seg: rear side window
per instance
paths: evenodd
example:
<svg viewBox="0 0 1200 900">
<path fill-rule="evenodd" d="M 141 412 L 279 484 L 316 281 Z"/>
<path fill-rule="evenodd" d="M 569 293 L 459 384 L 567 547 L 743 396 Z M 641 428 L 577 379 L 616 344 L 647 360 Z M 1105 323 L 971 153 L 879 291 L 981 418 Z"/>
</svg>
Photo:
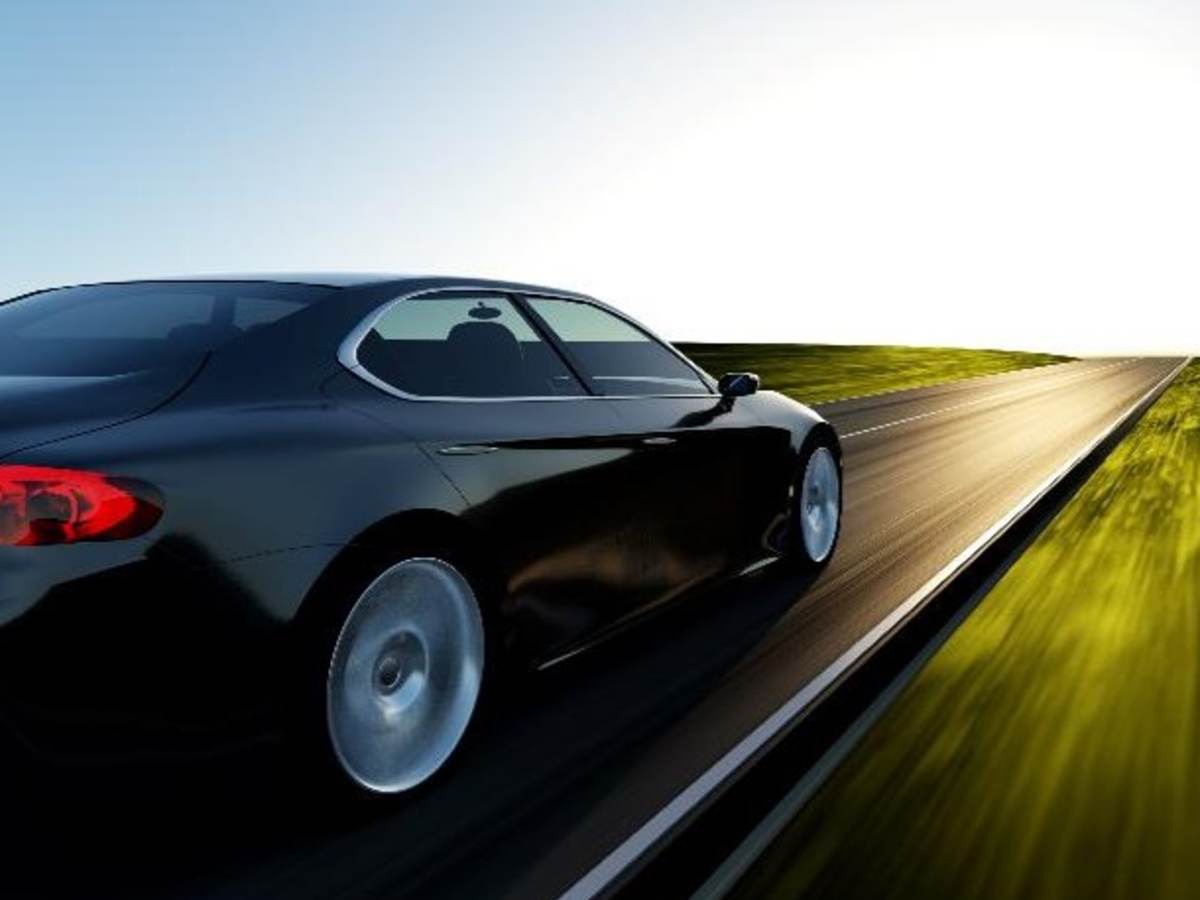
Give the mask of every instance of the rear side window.
<svg viewBox="0 0 1200 900">
<path fill-rule="evenodd" d="M 361 342 L 356 353 L 360 365 L 376 378 L 406 394 L 424 397 L 477 398 L 579 396 L 587 394 L 551 345 L 543 341 L 510 300 L 497 294 L 471 293 L 408 298 L 390 307 Z"/>
<path fill-rule="evenodd" d="M 255 328 L 271 324 L 294 313 L 337 289 L 317 286 L 268 282 L 143 282 L 58 289 L 37 293 L 0 304 L 0 375 L 59 376 L 108 376 L 144 370 L 176 361 L 180 355 L 215 350 Z"/>
<path fill-rule="evenodd" d="M 528 301 L 531 307 L 566 346 L 572 358 L 590 379 L 597 393 L 612 396 L 711 394 L 710 390 L 695 371 L 675 353 L 628 322 L 594 305 L 580 301 L 531 297 Z"/>
</svg>

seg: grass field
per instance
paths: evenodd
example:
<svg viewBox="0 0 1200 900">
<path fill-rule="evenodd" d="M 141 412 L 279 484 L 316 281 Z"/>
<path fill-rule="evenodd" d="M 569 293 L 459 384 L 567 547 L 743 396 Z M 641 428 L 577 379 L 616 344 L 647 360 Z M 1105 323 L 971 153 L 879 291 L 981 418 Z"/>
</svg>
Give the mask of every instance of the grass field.
<svg viewBox="0 0 1200 900">
<path fill-rule="evenodd" d="M 1200 896 L 1200 364 L 1193 363 L 1180 377 L 972 614 L 739 886 L 738 897 L 969 898 L 1159 898 Z"/>
<path fill-rule="evenodd" d="M 761 376 L 765 388 L 789 394 L 807 404 L 923 386 L 1066 361 L 1070 357 L 1012 351 L 890 346 L 852 346 L 777 344 L 684 344 L 676 345 L 705 370 L 716 377 L 730 371 L 753 371 Z"/>
</svg>

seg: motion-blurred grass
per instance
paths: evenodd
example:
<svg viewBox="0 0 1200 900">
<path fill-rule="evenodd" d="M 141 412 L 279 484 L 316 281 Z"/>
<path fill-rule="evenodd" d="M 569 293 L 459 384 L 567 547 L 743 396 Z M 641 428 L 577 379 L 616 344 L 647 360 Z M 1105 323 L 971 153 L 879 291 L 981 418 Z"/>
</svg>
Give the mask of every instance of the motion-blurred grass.
<svg viewBox="0 0 1200 900">
<path fill-rule="evenodd" d="M 705 370 L 716 377 L 731 371 L 754 371 L 762 378 L 764 387 L 791 395 L 806 403 L 816 403 L 935 384 L 1018 369 L 1067 361 L 1070 357 L 1012 351 L 894 346 L 864 346 L 773 344 L 682 344 L 678 347 Z"/>
<path fill-rule="evenodd" d="M 1200 364 L 1191 365 L 960 628 L 739 886 L 738 897 L 1135 898 L 1200 896 Z"/>
</svg>

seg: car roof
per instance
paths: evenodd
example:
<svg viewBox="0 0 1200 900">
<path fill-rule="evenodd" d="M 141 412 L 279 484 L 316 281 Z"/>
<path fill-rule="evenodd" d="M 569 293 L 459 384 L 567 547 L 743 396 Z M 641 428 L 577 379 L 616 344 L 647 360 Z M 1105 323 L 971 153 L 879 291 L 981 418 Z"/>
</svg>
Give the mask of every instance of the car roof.
<svg viewBox="0 0 1200 900">
<path fill-rule="evenodd" d="M 141 281 L 222 281 L 245 282 L 273 282 L 344 288 L 366 286 L 379 283 L 404 279 L 411 276 L 383 273 L 349 272 L 304 272 L 243 273 L 224 273 L 137 279 Z"/>
<path fill-rule="evenodd" d="M 131 278 L 106 279 L 72 283 L 44 289 L 51 290 L 67 287 L 84 287 L 105 285 L 144 284 L 171 282 L 256 282 L 306 285 L 343 288 L 364 286 L 391 281 L 404 280 L 412 276 L 378 273 L 326 272 L 275 272 L 271 273 L 203 273 L 188 275 L 159 275 Z"/>
<path fill-rule="evenodd" d="M 389 285 L 399 287 L 409 287 L 414 290 L 452 288 L 484 288 L 492 290 L 535 293 L 548 293 L 579 297 L 586 296 L 576 292 L 532 284 L 462 276 L 351 272 L 289 272 L 285 273 L 229 273 L 182 276 L 165 276 L 90 282 L 78 286 L 167 282 L 262 282 L 299 284 L 339 288 L 362 288 Z"/>
</svg>

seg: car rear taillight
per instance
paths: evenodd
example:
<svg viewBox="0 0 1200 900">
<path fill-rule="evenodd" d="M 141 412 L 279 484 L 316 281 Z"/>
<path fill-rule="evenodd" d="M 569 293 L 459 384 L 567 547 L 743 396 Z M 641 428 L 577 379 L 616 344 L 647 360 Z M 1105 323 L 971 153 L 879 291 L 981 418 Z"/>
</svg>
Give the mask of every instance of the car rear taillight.
<svg viewBox="0 0 1200 900">
<path fill-rule="evenodd" d="M 161 495 L 145 483 L 86 471 L 30 466 L 0 464 L 0 546 L 34 546 L 91 541 L 110 541 L 134 537 L 147 531 L 156 524 L 162 513 Z"/>
</svg>

